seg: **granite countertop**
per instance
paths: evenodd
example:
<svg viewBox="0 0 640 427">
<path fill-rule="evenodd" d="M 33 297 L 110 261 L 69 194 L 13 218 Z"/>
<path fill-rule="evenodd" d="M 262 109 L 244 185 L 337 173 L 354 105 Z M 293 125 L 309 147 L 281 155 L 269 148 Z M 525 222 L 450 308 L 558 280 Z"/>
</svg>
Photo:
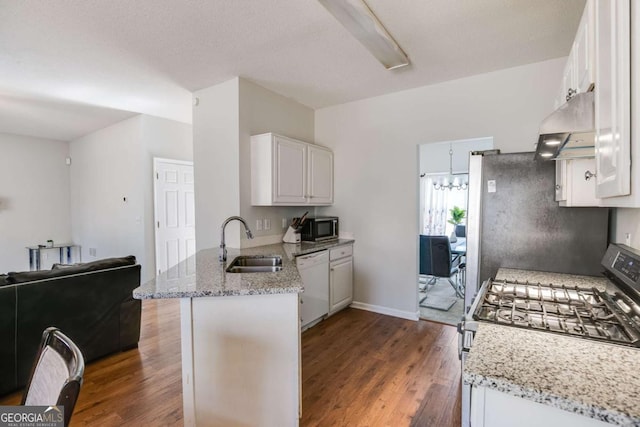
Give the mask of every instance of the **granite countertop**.
<svg viewBox="0 0 640 427">
<path fill-rule="evenodd" d="M 227 263 L 223 264 L 218 261 L 218 248 L 204 249 L 139 287 L 133 290 L 133 298 L 140 299 L 182 298 L 296 293 L 303 292 L 303 284 L 297 269 L 294 257 L 346 244 L 352 244 L 353 240 L 342 239 L 329 242 L 319 243 L 302 242 L 302 244 L 277 244 L 241 249 L 228 249 Z M 226 273 L 225 268 L 238 255 L 277 255 L 282 257 L 282 271 L 270 273 Z"/>
<path fill-rule="evenodd" d="M 640 407 L 637 396 L 640 391 L 640 377 L 635 373 L 640 363 L 640 349 L 554 334 L 480 322 L 469 354 L 465 362 L 463 379 L 466 384 L 489 387 L 508 394 L 534 401 L 621 426 L 640 426 Z M 602 288 L 607 286 L 607 280 L 600 277 L 576 276 L 508 269 L 500 269 L 495 279 L 526 280 L 540 282 Z"/>
<path fill-rule="evenodd" d="M 293 256 L 298 256 L 312 253 L 327 249 L 330 249 L 335 247 L 349 244 L 353 244 L 355 240 L 349 239 L 336 239 L 338 240 L 333 240 L 321 242 L 310 242 L 304 241 L 298 244 L 283 243 L 283 246 L 288 253 L 290 252 Z"/>
</svg>

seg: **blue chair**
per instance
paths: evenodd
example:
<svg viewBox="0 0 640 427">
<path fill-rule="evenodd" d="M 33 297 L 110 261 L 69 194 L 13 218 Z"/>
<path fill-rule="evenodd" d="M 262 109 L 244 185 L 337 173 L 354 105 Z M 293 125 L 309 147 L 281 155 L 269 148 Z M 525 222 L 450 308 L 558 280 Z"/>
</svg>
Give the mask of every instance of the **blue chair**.
<svg viewBox="0 0 640 427">
<path fill-rule="evenodd" d="M 438 278 L 446 278 L 459 298 L 464 298 L 464 289 L 459 283 L 457 275 L 459 271 L 459 267 L 460 257 L 452 258 L 451 245 L 448 236 L 440 236 L 420 235 L 420 259 L 419 274 L 423 276 L 430 276 L 424 291 L 428 290 L 429 285 L 433 285 Z M 456 281 L 451 280 L 454 275 Z M 426 297 L 419 302 L 422 303 Z"/>
</svg>

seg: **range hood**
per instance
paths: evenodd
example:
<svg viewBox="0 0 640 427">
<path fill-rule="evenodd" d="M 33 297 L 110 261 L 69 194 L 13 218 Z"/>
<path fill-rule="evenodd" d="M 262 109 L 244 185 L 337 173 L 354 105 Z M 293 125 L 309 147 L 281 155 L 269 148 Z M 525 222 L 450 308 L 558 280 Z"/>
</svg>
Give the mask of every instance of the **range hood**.
<svg viewBox="0 0 640 427">
<path fill-rule="evenodd" d="M 577 94 L 550 115 L 544 119 L 540 126 L 539 135 L 535 156 L 535 160 L 556 160 L 595 157 L 594 94 L 591 91 Z"/>
</svg>

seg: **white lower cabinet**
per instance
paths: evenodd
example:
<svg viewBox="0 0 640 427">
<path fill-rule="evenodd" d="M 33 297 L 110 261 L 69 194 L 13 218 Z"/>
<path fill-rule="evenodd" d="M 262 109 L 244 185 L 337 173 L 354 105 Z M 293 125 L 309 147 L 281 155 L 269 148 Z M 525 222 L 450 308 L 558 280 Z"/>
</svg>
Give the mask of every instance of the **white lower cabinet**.
<svg viewBox="0 0 640 427">
<path fill-rule="evenodd" d="M 605 422 L 554 407 L 504 393 L 496 390 L 483 387 L 473 386 L 471 393 L 471 427 L 538 427 L 542 426 L 549 427 L 603 427 L 612 425 Z"/>
<path fill-rule="evenodd" d="M 335 248 L 330 251 L 329 292 L 330 301 L 329 314 L 332 314 L 348 306 L 353 300 L 353 268 L 352 245 Z"/>
</svg>

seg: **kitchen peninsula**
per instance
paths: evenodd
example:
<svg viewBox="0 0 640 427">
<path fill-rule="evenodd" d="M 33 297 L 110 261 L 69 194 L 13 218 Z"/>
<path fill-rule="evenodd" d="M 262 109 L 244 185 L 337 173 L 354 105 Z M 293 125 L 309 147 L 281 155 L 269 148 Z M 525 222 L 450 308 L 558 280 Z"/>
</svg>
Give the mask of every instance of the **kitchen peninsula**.
<svg viewBox="0 0 640 427">
<path fill-rule="evenodd" d="M 282 270 L 277 272 L 255 273 L 229 273 L 225 271 L 227 265 L 218 261 L 218 249 L 202 250 L 135 290 L 134 297 L 140 299 L 181 298 L 181 330 L 184 426 L 232 425 L 298 426 L 300 402 L 300 333 L 298 309 L 298 294 L 303 288 L 293 255 L 301 254 L 299 249 L 285 250 L 286 245 L 277 244 L 247 249 L 228 249 L 229 263 L 238 255 L 276 255 L 282 258 Z"/>
</svg>

